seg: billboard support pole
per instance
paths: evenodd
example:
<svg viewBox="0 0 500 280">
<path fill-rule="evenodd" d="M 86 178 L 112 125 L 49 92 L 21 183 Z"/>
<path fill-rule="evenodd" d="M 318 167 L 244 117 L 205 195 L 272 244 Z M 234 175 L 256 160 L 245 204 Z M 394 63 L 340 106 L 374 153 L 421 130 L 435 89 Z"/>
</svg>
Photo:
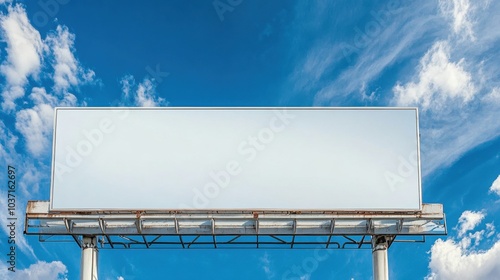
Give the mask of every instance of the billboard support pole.
<svg viewBox="0 0 500 280">
<path fill-rule="evenodd" d="M 387 250 L 389 246 L 389 241 L 390 237 L 386 236 L 381 236 L 377 235 L 372 237 L 372 248 L 373 270 L 373 280 L 389 280 L 388 269 L 388 263 Z"/>
<path fill-rule="evenodd" d="M 83 236 L 82 248 L 81 271 L 81 280 L 98 280 L 97 271 L 97 257 L 98 253 L 97 244 L 97 240 L 95 236 Z"/>
</svg>

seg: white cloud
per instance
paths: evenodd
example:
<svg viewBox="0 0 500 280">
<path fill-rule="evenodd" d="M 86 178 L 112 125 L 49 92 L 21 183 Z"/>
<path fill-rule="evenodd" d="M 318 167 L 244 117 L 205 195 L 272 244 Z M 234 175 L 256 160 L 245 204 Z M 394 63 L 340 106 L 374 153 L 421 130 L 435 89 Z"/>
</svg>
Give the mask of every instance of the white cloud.
<svg viewBox="0 0 500 280">
<path fill-rule="evenodd" d="M 477 91 L 472 82 L 471 74 L 464 70 L 463 63 L 463 59 L 455 63 L 450 61 L 450 48 L 447 41 L 439 41 L 424 55 L 420 62 L 418 70 L 418 77 L 416 82 L 410 82 L 405 85 L 398 84 L 394 88 L 394 92 L 397 105 L 402 106 L 413 106 L 418 105 L 424 110 L 430 109 L 439 110 L 446 106 L 462 106 L 472 100 Z"/>
<path fill-rule="evenodd" d="M 167 106 L 168 102 L 163 98 L 156 96 L 156 87 L 155 80 L 147 77 L 140 83 L 136 85 L 135 78 L 131 75 L 127 75 L 122 78 L 120 82 L 122 86 L 122 96 L 121 105 L 130 106 L 146 107 Z"/>
<path fill-rule="evenodd" d="M 27 279 L 34 280 L 67 280 L 67 268 L 63 263 L 59 261 L 54 261 L 49 263 L 42 261 L 36 263 L 29 266 L 29 268 L 17 270 L 14 272 L 8 271 L 6 266 L 3 261 L 0 265 L 0 279 L 23 280 Z"/>
<path fill-rule="evenodd" d="M 31 197 L 39 192 L 40 184 L 41 180 L 50 177 L 46 174 L 50 174 L 50 170 L 40 166 L 35 166 L 33 162 L 29 161 L 23 164 L 23 174 L 19 184 L 19 188 L 23 193 L 24 197 Z"/>
<path fill-rule="evenodd" d="M 44 87 L 33 87 L 32 91 L 29 97 L 33 105 L 31 108 L 26 108 L 21 110 L 16 113 L 16 128 L 24 137 L 27 149 L 30 154 L 36 156 L 46 154 L 49 150 L 53 124 L 53 108 L 57 106 L 74 106 L 78 105 L 78 101 L 75 95 L 67 91 L 73 88 L 78 88 L 81 84 L 89 83 L 94 81 L 94 72 L 82 67 L 74 55 L 74 35 L 70 33 L 66 27 L 58 26 L 56 32 L 50 33 L 45 40 L 46 43 L 47 55 L 46 59 L 50 60 L 54 71 L 52 76 L 54 85 L 54 94 L 47 93 Z"/>
<path fill-rule="evenodd" d="M 57 26 L 56 32 L 49 34 L 46 39 L 46 43 L 53 57 L 52 65 L 54 70 L 53 76 L 54 86 L 54 90 L 58 93 L 63 92 L 67 92 L 69 88 L 76 87 L 81 84 L 92 82 L 94 80 L 95 74 L 92 70 L 86 69 L 82 67 L 74 55 L 74 41 L 75 37 L 74 34 L 70 33 L 67 27 L 63 26 Z"/>
<path fill-rule="evenodd" d="M 51 32 L 43 42 L 39 33 L 29 22 L 24 8 L 20 5 L 8 6 L 8 15 L 0 15 L 0 22 L 4 38 L 7 42 L 7 58 L 0 67 L 0 71 L 6 78 L 6 83 L 4 87 L 2 108 L 7 112 L 12 112 L 15 107 L 15 100 L 24 96 L 29 77 L 37 78 L 38 73 L 44 61 L 49 61 L 53 69 L 52 76 L 55 94 L 48 94 L 43 87 L 33 87 L 29 98 L 33 106 L 19 110 L 16 114 L 16 128 L 24 137 L 27 149 L 33 156 L 39 156 L 48 150 L 53 122 L 53 107 L 58 106 L 77 106 L 77 100 L 75 96 L 67 91 L 73 88 L 77 88 L 82 84 L 93 82 L 95 75 L 93 71 L 82 67 L 74 55 L 74 35 L 69 32 L 67 27 L 58 26 L 55 32 Z M 31 104 L 25 100 L 24 104 Z"/>
<path fill-rule="evenodd" d="M 23 135 L 26 142 L 27 148 L 30 153 L 36 156 L 41 154 L 45 148 L 50 147 L 48 140 L 51 131 L 53 120 L 53 106 L 49 103 L 41 103 L 30 109 L 23 109 L 16 114 L 16 129 Z M 43 91 L 43 95 L 49 99 L 44 101 L 50 102 L 53 97 L 46 94 L 44 88 L 39 91 Z M 38 88 L 34 88 L 32 95 L 37 94 Z"/>
<path fill-rule="evenodd" d="M 117 280 L 123 280 L 125 279 L 121 276 L 117 277 Z"/>
<path fill-rule="evenodd" d="M 6 77 L 6 84 L 2 93 L 3 100 L 2 105 L 3 110 L 9 112 L 15 109 L 15 100 L 24 96 L 24 88 L 28 81 L 28 77 L 36 77 L 40 69 L 42 59 L 41 55 L 43 51 L 44 46 L 39 33 L 29 22 L 25 10 L 21 5 L 17 5 L 8 7 L 8 13 L 0 15 L 0 24 L 2 31 L 3 38 L 7 43 L 7 57 L 0 67 L 0 72 Z"/>
<path fill-rule="evenodd" d="M 135 99 L 138 106 L 145 107 L 154 107 L 159 105 L 164 102 L 164 98 L 155 97 L 155 87 L 152 82 L 151 80 L 146 78 L 147 79 L 144 79 L 142 83 L 139 83 L 136 93 Z"/>
<path fill-rule="evenodd" d="M 451 23 L 454 33 L 458 34 L 465 38 L 470 38 L 468 39 L 474 40 L 473 25 L 471 17 L 472 10 L 472 6 L 469 0 L 452 0 L 454 1 L 446 0 L 440 0 L 439 3 L 440 9 L 444 16 L 450 19 Z"/>
<path fill-rule="evenodd" d="M 491 190 L 489 191 L 495 193 L 500 196 L 500 175 L 499 175 L 492 184 L 489 190 Z"/>
<path fill-rule="evenodd" d="M 472 230 L 481 223 L 485 215 L 483 212 L 464 211 L 461 216 L 457 227 L 459 228 L 458 237 L 458 241 L 452 238 L 446 240 L 438 239 L 431 248 L 431 257 L 429 267 L 432 271 L 425 279 L 432 280 L 465 279 L 496 279 L 500 272 L 500 241 L 498 240 L 489 248 L 485 250 L 475 249 L 483 239 L 486 231 L 486 238 L 492 237 L 495 231 L 493 223 L 486 223 L 486 230 L 482 230 L 471 233 L 465 236 L 466 232 Z"/>
<path fill-rule="evenodd" d="M 57 106 L 76 106 L 77 100 L 75 96 L 69 93 L 65 93 L 61 99 L 47 93 L 44 88 L 34 87 L 29 97 L 32 101 L 34 105 L 32 108 L 24 109 L 16 113 L 16 129 L 23 135 L 26 142 L 27 149 L 33 156 L 39 156 L 49 151 L 50 145 L 50 140 L 52 135 L 54 107 Z"/>
<path fill-rule="evenodd" d="M 431 260 L 429 266 L 432 272 L 426 279 L 432 280 L 463 279 L 497 279 L 500 274 L 500 241 L 497 241 L 492 247 L 487 250 L 470 250 L 461 246 L 451 238 L 445 241 L 438 239 L 432 247 L 431 252 Z"/>
<path fill-rule="evenodd" d="M 478 211 L 476 212 L 467 210 L 463 212 L 459 219 L 459 221 L 457 226 L 458 232 L 458 237 L 461 237 L 467 232 L 474 229 L 477 225 L 479 225 L 484 218 L 485 218 L 485 214 L 484 211 Z"/>
<path fill-rule="evenodd" d="M 421 109 L 420 120 L 422 163 L 423 176 L 427 176 L 434 170 L 448 166 L 469 150 L 500 135 L 500 117 L 499 78 L 490 74 L 499 71 L 498 63 L 493 60 L 480 60 L 483 53 L 491 49 L 480 49 L 491 45 L 478 36 L 478 44 L 471 43 L 465 44 L 452 40 L 436 42 L 421 59 L 417 71 L 411 81 L 403 85 L 399 83 L 393 88 L 394 95 L 391 105 L 404 106 L 417 106 Z M 452 57 L 460 57 L 453 61 Z M 467 56 L 467 60 L 462 59 Z"/>
</svg>

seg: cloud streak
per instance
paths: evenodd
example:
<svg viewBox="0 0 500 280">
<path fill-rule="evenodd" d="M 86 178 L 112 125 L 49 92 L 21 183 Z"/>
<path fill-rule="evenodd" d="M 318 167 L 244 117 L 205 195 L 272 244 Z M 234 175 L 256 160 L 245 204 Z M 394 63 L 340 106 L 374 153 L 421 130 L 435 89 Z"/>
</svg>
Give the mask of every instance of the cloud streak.
<svg viewBox="0 0 500 280">
<path fill-rule="evenodd" d="M 271 269 L 271 262 L 269 258 L 269 256 L 266 251 L 260 259 L 262 269 L 263 269 L 267 279 L 273 279 L 275 275 L 275 274 Z"/>
<path fill-rule="evenodd" d="M 0 72 L 6 79 L 6 84 L 2 93 L 3 101 L 1 105 L 4 111 L 11 112 L 16 108 L 15 101 L 24 96 L 24 88 L 28 82 L 29 77 L 37 78 L 42 62 L 42 54 L 44 47 L 40 34 L 30 23 L 24 9 L 21 5 L 17 5 L 8 7 L 8 13 L 0 15 L 0 24 L 2 31 L 2 37 L 7 41 L 7 57 L 0 67 Z"/>
<path fill-rule="evenodd" d="M 142 82 L 136 84 L 134 77 L 131 75 L 126 75 L 121 79 L 120 83 L 122 87 L 122 98 L 120 102 L 122 106 L 154 107 L 161 106 L 167 106 L 168 102 L 163 98 L 157 96 L 156 91 L 156 85 L 155 80 L 148 77 L 144 78 Z"/>
<path fill-rule="evenodd" d="M 475 40 L 475 37 L 473 33 L 473 26 L 471 17 L 472 7 L 470 1 L 466 0 L 454 0 L 450 1 L 444 0 L 439 0 L 439 6 L 441 11 L 444 16 L 448 18 L 451 23 L 454 33 L 461 36 L 466 39 Z"/>
</svg>

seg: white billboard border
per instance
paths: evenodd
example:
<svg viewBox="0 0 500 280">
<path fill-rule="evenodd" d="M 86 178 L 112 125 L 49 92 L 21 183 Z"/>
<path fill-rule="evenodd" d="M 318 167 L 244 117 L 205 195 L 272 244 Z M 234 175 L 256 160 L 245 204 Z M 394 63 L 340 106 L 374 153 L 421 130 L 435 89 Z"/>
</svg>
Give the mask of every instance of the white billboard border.
<svg viewBox="0 0 500 280">
<path fill-rule="evenodd" d="M 219 213 L 223 212 L 230 213 L 251 213 L 255 212 L 274 213 L 293 212 L 326 213 L 349 213 L 358 212 L 381 213 L 416 213 L 422 211 L 422 189 L 421 168 L 419 118 L 418 107 L 54 107 L 54 113 L 52 151 L 52 156 L 50 186 L 50 212 L 115 212 L 130 211 L 165 212 L 192 213 Z M 306 210 L 296 209 L 257 209 L 249 209 L 245 210 L 239 209 L 225 209 L 221 210 L 213 209 L 180 209 L 176 208 L 168 209 L 149 209 L 115 208 L 111 209 L 79 208 L 73 208 L 53 209 L 53 202 L 54 181 L 55 163 L 55 156 L 57 116 L 58 110 L 114 110 L 118 111 L 137 110 L 305 110 L 337 110 L 341 111 L 358 110 L 365 111 L 372 110 L 376 111 L 405 110 L 414 110 L 416 119 L 417 155 L 417 172 L 419 209 L 398 209 L 394 208 L 390 209 L 359 209 L 355 210 L 321 209 L 310 209 Z"/>
</svg>

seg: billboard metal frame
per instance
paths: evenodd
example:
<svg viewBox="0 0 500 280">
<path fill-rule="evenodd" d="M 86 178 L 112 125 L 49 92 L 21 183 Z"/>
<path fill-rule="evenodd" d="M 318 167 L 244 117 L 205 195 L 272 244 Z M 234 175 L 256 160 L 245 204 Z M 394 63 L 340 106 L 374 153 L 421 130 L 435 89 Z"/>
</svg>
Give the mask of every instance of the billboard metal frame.
<svg viewBox="0 0 500 280">
<path fill-rule="evenodd" d="M 423 212 L 396 212 L 390 213 L 368 212 L 317 212 L 241 211 L 237 212 L 217 211 L 165 212 L 159 211 L 96 211 L 84 213 L 72 212 L 56 212 L 48 211 L 48 201 L 29 201 L 25 226 L 25 234 L 44 236 L 47 241 L 58 236 L 101 236 L 101 248 L 147 248 L 162 245 L 179 245 L 170 248 L 194 248 L 198 245 L 213 245 L 212 248 L 216 248 L 220 245 L 243 245 L 254 244 L 257 248 L 268 243 L 274 245 L 282 244 L 292 246 L 309 244 L 314 245 L 321 244 L 328 248 L 335 245 L 341 249 L 347 246 L 332 241 L 302 242 L 294 239 L 286 241 L 278 236 L 365 236 L 382 235 L 405 236 L 436 235 L 446 234 L 445 218 L 441 204 L 423 204 Z M 176 236 L 179 240 L 164 242 L 159 239 L 164 236 Z M 244 236 L 254 236 L 258 238 L 253 241 L 241 241 L 237 239 Z M 193 236 L 196 240 L 184 243 L 182 236 Z M 258 236 L 270 236 L 275 242 L 259 240 Z M 211 236 L 214 240 L 206 241 L 197 241 L 201 236 Z M 348 239 L 347 244 L 359 245 L 359 241 Z M 229 240 L 217 239 L 219 237 L 235 237 Z M 122 238 L 119 242 L 114 237 Z M 127 236 L 138 238 L 123 238 Z"/>
<path fill-rule="evenodd" d="M 284 249 L 372 249 L 374 272 L 374 279 L 388 279 L 387 249 L 395 242 L 424 242 L 426 236 L 447 235 L 445 215 L 441 204 L 422 204 L 422 211 L 402 212 L 385 212 L 337 211 L 325 212 L 249 211 L 123 211 L 58 212 L 49 210 L 50 201 L 29 201 L 27 207 L 24 234 L 39 236 L 39 241 L 54 242 L 67 241 L 76 243 L 82 250 L 82 279 L 96 279 L 97 271 L 97 250 L 102 249 Z"/>
</svg>

